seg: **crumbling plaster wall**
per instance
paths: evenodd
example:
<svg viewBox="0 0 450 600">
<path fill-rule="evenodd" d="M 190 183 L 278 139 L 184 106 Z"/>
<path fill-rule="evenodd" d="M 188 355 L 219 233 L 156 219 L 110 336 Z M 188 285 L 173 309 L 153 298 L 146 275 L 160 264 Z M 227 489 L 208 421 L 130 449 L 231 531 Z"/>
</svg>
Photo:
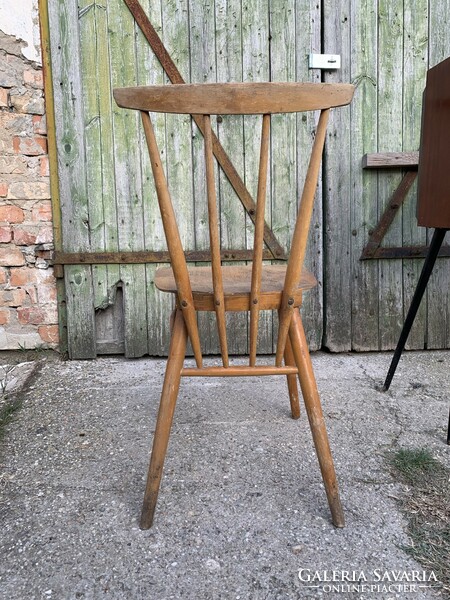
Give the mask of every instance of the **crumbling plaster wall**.
<svg viewBox="0 0 450 600">
<path fill-rule="evenodd" d="M 37 0 L 15 0 L 12 12 L 10 0 L 0 0 L 0 350 L 21 348 L 58 347 L 58 322 L 55 278 L 48 260 L 53 248 L 51 203 L 42 71 L 39 49 L 39 32 Z"/>
</svg>

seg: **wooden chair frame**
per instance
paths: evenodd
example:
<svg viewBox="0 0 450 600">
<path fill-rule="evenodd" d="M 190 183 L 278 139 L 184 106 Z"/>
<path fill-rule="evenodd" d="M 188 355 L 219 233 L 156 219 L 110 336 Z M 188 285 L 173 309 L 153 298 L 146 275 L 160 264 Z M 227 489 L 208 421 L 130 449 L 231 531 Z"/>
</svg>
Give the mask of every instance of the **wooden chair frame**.
<svg viewBox="0 0 450 600">
<path fill-rule="evenodd" d="M 234 376 L 285 375 L 287 379 L 292 417 L 300 417 L 299 397 L 296 380 L 298 375 L 334 525 L 344 527 L 344 517 L 339 497 L 336 477 L 318 392 L 299 310 L 302 302 L 302 293 L 316 284 L 315 278 L 303 268 L 305 253 L 330 108 L 350 104 L 354 90 L 353 86 L 344 84 L 276 83 L 235 84 L 189 84 L 115 89 L 113 94 L 119 106 L 140 111 L 149 153 L 161 215 L 171 261 L 171 268 L 158 269 L 154 282 L 159 289 L 176 295 L 176 307 L 173 315 L 170 347 L 153 444 L 141 520 L 141 528 L 146 529 L 152 525 L 181 376 Z M 214 146 L 216 139 L 212 131 L 210 115 L 262 114 L 262 126 L 252 266 L 222 266 L 214 172 Z M 211 267 L 193 267 L 188 269 L 171 199 L 149 112 L 159 112 L 195 115 L 204 138 L 211 260 Z M 287 264 L 263 266 L 264 220 L 270 137 L 271 113 L 314 111 L 320 112 Z M 246 311 L 250 312 L 249 365 L 231 365 L 229 360 L 225 316 L 226 311 Z M 279 326 L 274 365 L 256 365 L 259 310 L 278 310 Z M 197 320 L 197 311 L 215 311 L 222 361 L 222 367 L 204 366 Z M 191 343 L 196 363 L 196 368 L 183 368 L 188 338 Z"/>
</svg>

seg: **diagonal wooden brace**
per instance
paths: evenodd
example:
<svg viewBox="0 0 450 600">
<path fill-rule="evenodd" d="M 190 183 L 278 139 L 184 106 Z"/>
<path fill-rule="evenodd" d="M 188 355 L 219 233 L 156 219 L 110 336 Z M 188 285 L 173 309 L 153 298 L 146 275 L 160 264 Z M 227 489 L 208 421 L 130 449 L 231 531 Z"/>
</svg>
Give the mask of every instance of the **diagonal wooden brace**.
<svg viewBox="0 0 450 600">
<path fill-rule="evenodd" d="M 172 84 L 181 84 L 185 82 L 179 71 L 138 0 L 124 0 L 132 15 L 159 61 Z M 213 132 L 212 138 L 213 150 L 214 155 L 253 223 L 256 217 L 256 205 L 245 185 L 218 139 Z M 286 259 L 285 252 L 267 223 L 264 223 L 264 241 L 274 259 Z M 197 115 L 191 115 L 200 131 L 204 135 L 203 119 Z"/>
</svg>

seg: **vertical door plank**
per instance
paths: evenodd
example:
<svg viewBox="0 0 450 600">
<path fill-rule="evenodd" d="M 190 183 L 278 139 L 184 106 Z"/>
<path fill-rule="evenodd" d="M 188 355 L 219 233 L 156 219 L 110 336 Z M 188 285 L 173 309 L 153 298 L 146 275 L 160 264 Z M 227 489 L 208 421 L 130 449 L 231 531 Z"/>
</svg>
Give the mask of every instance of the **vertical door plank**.
<svg viewBox="0 0 450 600">
<path fill-rule="evenodd" d="M 378 13 L 379 26 L 378 35 L 379 42 L 378 65 L 378 152 L 398 151 L 402 148 L 403 84 L 403 72 L 399 65 L 403 50 L 403 0 L 379 0 Z M 403 323 L 402 259 L 379 260 L 379 328 L 380 350 L 395 348 Z M 383 214 L 385 207 L 401 180 L 403 174 L 395 170 L 387 171 L 373 172 L 368 175 L 375 180 L 378 176 L 378 219 Z M 400 247 L 402 243 L 402 213 L 400 208 L 393 223 L 384 238 L 383 245 Z"/>
<path fill-rule="evenodd" d="M 241 0 L 216 0 L 215 7 L 216 31 L 216 58 L 217 80 L 222 82 L 233 81 L 242 81 L 243 72 Z M 221 242 L 223 248 L 246 248 L 246 221 L 245 210 L 224 174 L 220 169 L 219 174 L 219 193 L 221 213 Z M 244 140 L 243 117 L 239 116 L 225 116 L 217 125 L 219 140 L 232 161 L 237 171 L 245 182 L 244 165 Z M 248 343 L 247 339 L 248 331 L 247 314 L 226 315 L 229 334 L 229 353 L 234 354 L 242 354 L 248 352 Z"/>
<path fill-rule="evenodd" d="M 81 75 L 77 5 L 61 1 L 49 3 L 49 13 L 54 91 L 55 112 L 57 116 L 56 131 L 58 154 L 58 164 L 62 218 L 62 238 L 64 251 L 78 251 L 88 250 L 90 246 L 88 225 L 89 217 L 89 210 L 86 185 L 86 159 L 84 147 L 83 89 Z M 68 350 L 70 358 L 93 358 L 96 354 L 95 340 L 94 303 L 90 266 L 76 266 L 65 267 L 65 278 L 67 305 Z"/>
<path fill-rule="evenodd" d="M 113 114 L 114 150 L 119 250 L 130 251 L 141 250 L 144 244 L 143 213 L 138 121 L 139 114 L 134 111 L 126 111 L 114 105 Z M 145 265 L 120 265 L 120 277 L 123 285 L 125 342 L 125 354 L 129 357 L 139 357 L 147 352 L 147 316 L 145 274 Z M 110 40 L 112 87 L 136 85 L 137 73 L 135 51 L 135 24 L 125 4 L 113 2 L 108 4 L 108 21 Z"/>
<path fill-rule="evenodd" d="M 188 249 L 195 248 L 194 210 L 192 192 L 193 181 L 192 176 L 192 168 L 191 117 L 187 115 L 166 115 L 166 172 L 169 189 L 176 214 L 179 215 L 179 225 L 184 224 L 180 229 L 180 235 L 183 246 Z M 185 0 L 166 0 L 161 3 L 162 11 L 162 40 L 180 72 L 186 81 L 190 81 L 189 12 L 189 2 Z M 189 343 L 188 345 L 188 354 L 192 353 Z"/>
<path fill-rule="evenodd" d="M 377 183 L 367 171 L 361 169 L 361 157 L 377 144 L 377 58 L 378 54 L 377 35 L 377 0 L 366 0 L 359 2 L 352 0 L 351 26 L 352 32 L 351 79 L 358 86 L 351 107 L 352 114 L 351 129 L 352 133 L 351 142 L 351 232 L 356 231 L 356 235 L 351 236 L 352 310 L 352 348 L 360 351 L 378 349 L 378 313 L 379 309 L 378 268 L 376 261 L 360 261 L 359 258 L 370 231 L 377 224 Z"/>
<path fill-rule="evenodd" d="M 448 348 L 450 344 L 450 263 L 448 258 L 441 258 L 436 261 L 427 289 L 428 316 L 427 329 L 427 348 Z M 429 64 L 430 68 L 450 56 L 450 37 L 449 24 L 450 0 L 429 0 Z M 427 233 L 430 242 L 433 231 L 431 230 Z M 449 243 L 448 233 L 445 242 Z"/>
<path fill-rule="evenodd" d="M 216 53 L 214 4 L 206 0 L 189 4 L 190 81 L 193 83 L 216 82 Z M 195 245 L 196 249 L 203 250 L 210 248 L 208 223 L 208 212 L 206 198 L 206 183 L 204 149 L 204 138 L 193 121 L 192 123 L 193 194 Z M 198 313 L 199 330 L 202 342 L 202 349 L 205 354 L 219 354 L 219 346 L 215 313 Z M 218 175 L 217 164 L 214 159 L 214 165 L 216 177 L 216 189 L 218 192 Z M 216 118 L 212 117 L 211 121 L 213 130 L 216 134 Z"/>
<path fill-rule="evenodd" d="M 344 107 L 331 112 L 324 157 L 324 176 L 323 180 L 324 200 L 324 296 L 325 324 L 324 345 L 333 351 L 346 351 L 352 348 L 352 294 L 351 280 L 352 276 L 351 261 L 351 192 L 353 184 L 350 177 L 351 168 L 356 164 L 355 159 L 350 153 L 353 107 Z M 351 0 L 344 0 L 338 3 L 328 0 L 324 0 L 323 5 L 324 14 L 323 31 L 323 52 L 341 54 L 341 70 L 333 72 L 324 73 L 324 81 L 332 83 L 352 81 L 351 57 L 355 54 L 350 26 L 351 18 Z M 362 232 L 355 230 L 355 234 L 361 236 Z M 355 96 L 359 95 L 361 90 L 357 90 Z"/>
<path fill-rule="evenodd" d="M 89 214 L 90 249 L 94 251 L 117 250 L 117 222 L 115 206 L 114 179 L 114 166 L 112 150 L 111 97 L 106 9 L 88 0 L 83 0 L 79 5 L 81 78 L 83 82 L 83 95 L 86 159 L 87 187 Z M 92 265 L 92 283 L 94 298 L 98 351 L 102 353 L 123 353 L 123 328 L 118 327 L 122 322 L 121 305 L 114 310 L 106 310 L 117 300 L 116 287 L 119 277 L 119 266 Z"/>
<path fill-rule="evenodd" d="M 269 81 L 270 73 L 270 50 L 269 39 L 270 33 L 268 0 L 242 0 L 242 76 L 244 82 L 257 81 Z M 252 197 L 256 199 L 258 174 L 261 127 L 261 116 L 244 116 L 244 143 L 245 153 L 244 157 L 245 183 Z M 258 353 L 273 353 L 273 315 L 271 311 L 261 311 L 258 330 Z M 248 216 L 246 222 L 247 248 L 253 249 L 254 227 Z M 271 199 L 268 198 L 266 216 L 270 223 L 271 217 Z M 269 175 L 267 185 L 269 191 L 271 188 L 271 176 Z"/>
<path fill-rule="evenodd" d="M 320 173 L 313 212 L 305 262 L 305 266 L 317 277 L 319 284 L 313 289 L 303 295 L 302 318 L 308 343 L 311 350 L 318 350 L 322 345 L 323 331 L 323 196 L 322 175 Z M 312 70 L 308 69 L 308 53 L 321 53 L 321 9 L 319 3 L 308 0 L 295 1 L 296 81 L 302 81 L 321 82 L 321 71 L 316 69 Z M 302 189 L 309 160 L 309 153 L 312 143 L 318 115 L 307 113 L 296 116 L 297 128 L 297 201 Z M 322 162 L 322 172 L 324 167 Z"/>
<path fill-rule="evenodd" d="M 145 265 L 146 279 L 147 324 L 148 351 L 149 355 L 160 356 L 167 355 L 169 346 L 170 330 L 169 320 L 174 304 L 172 295 L 160 293 L 154 285 L 154 278 L 156 270 L 163 265 L 155 263 Z M 146 250 L 158 251 L 167 249 L 149 157 L 148 149 L 142 126 L 139 125 L 139 141 L 141 157 L 143 210 L 144 230 L 144 246 Z M 164 71 L 141 31 L 137 32 L 136 44 L 137 85 L 159 85 L 165 82 Z M 153 113 L 151 118 L 162 161 L 166 162 L 166 126 L 165 115 L 161 113 Z M 160 1 L 150 0 L 141 4 L 159 36 L 162 37 L 162 9 Z"/>
<path fill-rule="evenodd" d="M 101 188 L 96 190 L 97 197 L 102 200 L 104 226 L 104 250 L 114 252 L 118 250 L 118 229 L 115 184 L 113 131 L 113 104 L 111 80 L 109 37 L 107 13 L 106 6 L 95 4 L 96 43 L 95 54 L 97 79 L 98 83 L 98 115 L 100 131 L 101 155 Z M 123 303 L 123 293 L 117 294 L 117 287 L 120 281 L 120 265 L 107 265 L 106 270 L 106 291 L 103 281 L 98 274 L 96 277 L 103 294 L 103 304 L 100 304 L 100 298 L 96 299 L 95 308 L 108 307 L 107 321 L 112 331 L 109 336 L 110 340 L 118 339 L 116 344 L 110 343 L 111 353 L 124 352 Z M 95 318 L 102 319 L 98 313 Z M 94 275 L 94 289 L 96 284 Z M 113 306 L 117 302 L 117 307 Z"/>
<path fill-rule="evenodd" d="M 295 224 L 299 194 L 297 182 L 297 143 L 296 114 L 283 115 L 275 114 L 271 118 L 271 166 L 268 187 L 270 191 L 271 203 L 267 202 L 267 219 L 282 247 L 288 251 Z M 270 81 L 296 81 L 296 35 L 295 2 L 288 0 L 281 2 L 269 0 L 270 38 Z M 275 350 L 278 336 L 278 318 L 275 316 L 273 326 L 274 331 L 273 350 Z"/>
<path fill-rule="evenodd" d="M 404 80 L 403 89 L 403 151 L 418 150 L 420 143 L 422 95 L 425 85 L 428 62 L 428 0 L 404 0 L 404 28 L 405 26 L 403 65 Z M 417 186 L 415 182 L 409 193 L 407 201 L 403 204 L 403 245 L 426 245 L 426 229 L 418 227 L 416 215 Z M 408 312 L 423 264 L 423 260 L 413 259 L 403 259 L 403 308 L 402 321 Z M 427 302 L 427 294 L 423 299 L 407 342 L 406 348 L 424 348 L 426 344 Z"/>
</svg>

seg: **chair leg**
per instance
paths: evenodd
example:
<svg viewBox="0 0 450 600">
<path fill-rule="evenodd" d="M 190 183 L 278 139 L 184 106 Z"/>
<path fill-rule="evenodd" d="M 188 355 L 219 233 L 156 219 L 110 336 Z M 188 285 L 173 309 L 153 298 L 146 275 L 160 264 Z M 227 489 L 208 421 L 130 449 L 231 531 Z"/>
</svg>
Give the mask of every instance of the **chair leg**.
<svg viewBox="0 0 450 600">
<path fill-rule="evenodd" d="M 150 462 L 140 524 L 140 529 L 147 529 L 152 526 L 166 452 L 168 445 L 169 438 L 181 376 L 181 372 L 185 356 L 187 339 L 187 332 L 181 310 L 177 310 L 175 315 L 167 365 L 161 397 Z"/>
<path fill-rule="evenodd" d="M 433 235 L 430 245 L 415 292 L 396 347 L 386 378 L 383 387 L 383 391 L 387 391 L 389 388 L 406 343 L 430 277 L 441 246 L 448 229 L 436 228 Z"/>
<path fill-rule="evenodd" d="M 300 416 L 300 409 L 298 389 L 297 381 L 297 377 L 294 373 L 293 375 L 287 375 L 287 383 L 288 387 L 291 410 L 292 418 L 297 420 Z M 286 342 L 286 346 L 284 356 L 286 366 L 295 366 L 295 360 L 290 339 L 288 338 Z"/>
<path fill-rule="evenodd" d="M 300 384 L 311 429 L 313 439 L 332 516 L 333 524 L 337 527 L 345 527 L 344 516 L 339 496 L 337 480 L 329 444 L 328 437 L 315 378 L 301 319 L 299 311 L 294 309 L 289 335 L 296 364 L 298 368 Z"/>
</svg>

